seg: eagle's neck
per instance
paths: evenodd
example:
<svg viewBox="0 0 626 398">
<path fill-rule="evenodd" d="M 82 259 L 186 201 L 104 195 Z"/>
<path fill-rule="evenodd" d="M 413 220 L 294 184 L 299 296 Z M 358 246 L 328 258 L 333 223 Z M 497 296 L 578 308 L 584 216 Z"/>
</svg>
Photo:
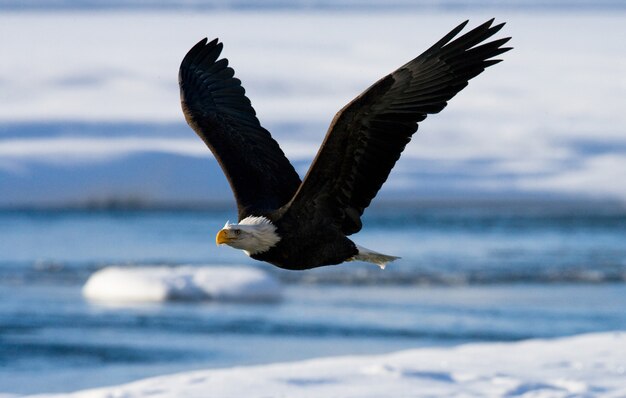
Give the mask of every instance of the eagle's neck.
<svg viewBox="0 0 626 398">
<path fill-rule="evenodd" d="M 238 222 L 238 227 L 240 228 L 249 234 L 246 240 L 246 246 L 243 251 L 248 255 L 259 254 L 267 251 L 276 245 L 282 239 L 276 232 L 276 227 L 268 218 L 261 216 L 249 216 Z"/>
</svg>

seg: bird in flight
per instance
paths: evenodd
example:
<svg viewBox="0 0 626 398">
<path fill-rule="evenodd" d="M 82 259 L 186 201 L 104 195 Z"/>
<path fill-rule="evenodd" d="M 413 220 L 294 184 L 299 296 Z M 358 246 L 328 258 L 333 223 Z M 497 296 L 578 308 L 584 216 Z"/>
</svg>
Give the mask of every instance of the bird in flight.
<svg viewBox="0 0 626 398">
<path fill-rule="evenodd" d="M 378 264 L 382 269 L 389 262 L 398 258 L 361 247 L 347 237 L 362 229 L 361 216 L 383 184 L 420 123 L 429 115 L 440 112 L 451 98 L 468 85 L 468 81 L 502 60 L 493 58 L 511 49 L 503 46 L 509 41 L 509 37 L 485 42 L 502 28 L 503 23 L 494 25 L 492 19 L 456 38 L 469 21 L 459 25 L 423 53 L 375 83 L 341 109 L 332 120 L 324 141 L 303 181 L 267 129 L 262 127 L 240 81 L 225 58 L 218 59 L 224 45 L 217 40 L 202 39 L 185 56 L 180 67 L 179 80 L 182 108 L 187 122 L 210 149 L 221 166 L 232 188 L 238 206 L 238 223 L 228 223 L 217 233 L 216 242 L 242 250 L 251 257 L 285 269 L 302 270 L 356 260 Z"/>
</svg>

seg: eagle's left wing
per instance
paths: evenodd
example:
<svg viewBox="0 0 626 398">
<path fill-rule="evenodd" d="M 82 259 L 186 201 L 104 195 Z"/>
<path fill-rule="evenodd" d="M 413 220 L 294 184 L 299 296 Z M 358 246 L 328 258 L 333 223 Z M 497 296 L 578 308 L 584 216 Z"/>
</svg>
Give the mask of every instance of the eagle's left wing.
<svg viewBox="0 0 626 398">
<path fill-rule="evenodd" d="M 440 112 L 451 98 L 468 85 L 468 81 L 499 61 L 491 58 L 510 50 L 502 46 L 511 38 L 504 38 L 481 44 L 501 29 L 504 24 L 492 26 L 492 19 L 456 39 L 452 40 L 466 25 L 467 21 L 458 26 L 421 55 L 380 80 L 339 111 L 332 122 L 323 144 L 298 191 L 285 210 L 293 215 L 304 214 L 309 218 L 317 214 L 326 222 L 332 220 L 346 234 L 358 232 L 361 228 L 360 217 L 387 178 L 404 148 L 418 128 L 417 123 L 423 121 L 427 115 Z"/>
</svg>

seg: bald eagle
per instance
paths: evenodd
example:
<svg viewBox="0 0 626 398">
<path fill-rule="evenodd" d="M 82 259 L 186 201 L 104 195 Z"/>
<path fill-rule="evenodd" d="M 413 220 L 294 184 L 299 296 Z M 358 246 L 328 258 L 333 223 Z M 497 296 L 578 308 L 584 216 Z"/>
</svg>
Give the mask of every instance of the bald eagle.
<svg viewBox="0 0 626 398">
<path fill-rule="evenodd" d="M 483 43 L 501 29 L 504 24 L 493 25 L 493 19 L 454 39 L 469 22 L 463 22 L 422 54 L 378 81 L 341 109 L 334 117 L 322 145 L 303 181 L 269 132 L 262 127 L 240 81 L 225 58 L 219 59 L 223 46 L 217 39 L 210 42 L 205 38 L 190 49 L 180 65 L 179 80 L 182 108 L 187 122 L 211 150 L 227 176 L 238 206 L 238 224 L 227 223 L 217 234 L 216 243 L 240 249 L 254 259 L 267 262 L 284 269 L 301 270 L 359 260 L 383 266 L 399 257 L 382 254 L 359 246 L 347 237 L 362 229 L 361 216 L 379 190 L 414 133 L 427 115 L 440 112 L 455 95 L 486 68 L 501 61 L 493 58 L 511 49 L 503 46 L 510 37 Z"/>
</svg>

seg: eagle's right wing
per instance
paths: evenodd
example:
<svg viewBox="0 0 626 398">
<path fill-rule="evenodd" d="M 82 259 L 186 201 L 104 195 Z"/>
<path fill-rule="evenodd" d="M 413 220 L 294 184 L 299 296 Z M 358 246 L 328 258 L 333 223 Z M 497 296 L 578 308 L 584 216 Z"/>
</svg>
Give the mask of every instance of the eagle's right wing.
<svg viewBox="0 0 626 398">
<path fill-rule="evenodd" d="M 227 59 L 218 59 L 223 46 L 217 39 L 207 43 L 206 37 L 195 45 L 184 58 L 180 67 L 179 80 L 182 108 L 188 123 L 211 150 L 221 166 L 228 179 L 237 201 L 240 220 L 249 215 L 276 209 L 286 204 L 296 192 L 301 182 L 297 173 L 269 132 L 261 126 L 239 79 L 234 78 L 234 70 L 228 66 Z"/>
</svg>

